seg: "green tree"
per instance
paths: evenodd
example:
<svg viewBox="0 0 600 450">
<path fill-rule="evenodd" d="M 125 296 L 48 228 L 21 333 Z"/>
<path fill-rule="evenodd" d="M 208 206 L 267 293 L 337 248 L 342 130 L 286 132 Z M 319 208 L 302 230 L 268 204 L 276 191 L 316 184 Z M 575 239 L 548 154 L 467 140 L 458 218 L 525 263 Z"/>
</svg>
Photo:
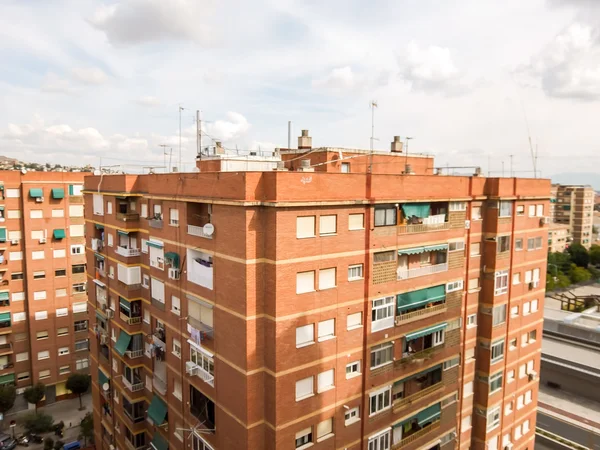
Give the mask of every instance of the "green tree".
<svg viewBox="0 0 600 450">
<path fill-rule="evenodd" d="M 587 250 L 582 244 L 575 243 L 569 247 L 568 251 L 571 257 L 572 262 L 576 264 L 577 266 L 585 268 L 588 266 L 590 258 Z"/>
<path fill-rule="evenodd" d="M 553 253 L 549 253 L 548 258 L 548 271 L 553 274 L 555 270 L 566 272 L 569 270 L 571 262 L 571 255 L 567 252 L 564 253 L 557 252 Z"/>
<path fill-rule="evenodd" d="M 82 403 L 82 395 L 86 393 L 90 386 L 90 376 L 85 374 L 75 373 L 68 377 L 66 384 L 66 388 L 77 395 L 78 395 L 80 404 L 80 410 L 84 410 Z"/>
<path fill-rule="evenodd" d="M 591 276 L 590 272 L 586 269 L 582 267 L 579 267 L 574 264 L 573 263 L 570 273 L 570 278 L 573 284 L 574 283 L 579 283 L 584 281 L 588 281 L 591 277 Z"/>
<path fill-rule="evenodd" d="M 567 288 L 571 283 L 570 278 L 563 273 L 562 272 L 557 275 L 558 280 L 556 283 L 556 287 L 561 288 Z"/>
<path fill-rule="evenodd" d="M 16 397 L 16 388 L 11 385 L 0 385 L 0 412 L 4 415 L 13 407 Z"/>
<path fill-rule="evenodd" d="M 44 413 L 40 413 L 30 412 L 23 416 L 20 420 L 22 425 L 28 432 L 33 433 L 39 434 L 51 431 L 54 421 L 52 416 Z"/>
<path fill-rule="evenodd" d="M 35 404 L 35 411 L 37 414 L 38 403 L 43 399 L 45 395 L 46 387 L 43 383 L 39 382 L 38 383 L 26 389 L 23 394 L 26 401 L 31 404 Z"/>
<path fill-rule="evenodd" d="M 592 245 L 590 250 L 589 253 L 590 259 L 590 263 L 594 265 L 600 265 L 600 246 L 598 245 Z"/>
<path fill-rule="evenodd" d="M 80 430 L 81 434 L 79 439 L 84 438 L 84 447 L 87 446 L 88 438 L 90 441 L 90 443 L 93 443 L 94 437 L 94 433 L 93 414 L 89 411 L 80 422 Z"/>
</svg>

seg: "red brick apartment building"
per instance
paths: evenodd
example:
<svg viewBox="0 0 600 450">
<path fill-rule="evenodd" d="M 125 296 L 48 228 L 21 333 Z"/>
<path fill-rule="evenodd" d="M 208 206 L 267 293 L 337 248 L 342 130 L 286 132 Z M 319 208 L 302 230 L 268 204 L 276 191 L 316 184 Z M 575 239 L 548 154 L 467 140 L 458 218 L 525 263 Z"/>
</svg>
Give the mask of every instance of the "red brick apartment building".
<svg viewBox="0 0 600 450">
<path fill-rule="evenodd" d="M 550 180 L 434 175 L 432 157 L 326 148 L 312 149 L 310 143 L 300 150 L 280 151 L 285 163 L 270 171 L 217 171 L 224 157 L 203 158 L 199 173 L 94 176 L 85 178 L 86 227 L 90 309 L 95 309 L 91 354 L 97 448 L 222 450 L 229 449 L 293 450 L 491 449 L 533 450 L 546 264 Z"/>
<path fill-rule="evenodd" d="M 0 171 L 0 384 L 15 384 L 19 394 L 27 387 L 39 381 L 47 385 L 45 404 L 68 397 L 65 385 L 67 377 L 75 371 L 89 371 L 89 343 L 86 284 L 83 191 L 84 173 L 64 172 L 38 172 Z M 14 409 L 25 409 L 27 402 L 19 395 Z"/>
</svg>

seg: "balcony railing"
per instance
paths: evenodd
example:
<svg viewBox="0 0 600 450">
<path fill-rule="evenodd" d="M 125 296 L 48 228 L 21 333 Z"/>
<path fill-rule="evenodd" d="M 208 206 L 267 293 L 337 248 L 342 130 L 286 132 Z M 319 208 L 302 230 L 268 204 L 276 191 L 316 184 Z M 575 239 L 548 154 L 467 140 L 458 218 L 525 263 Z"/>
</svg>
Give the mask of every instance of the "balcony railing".
<svg viewBox="0 0 600 450">
<path fill-rule="evenodd" d="M 0 355 L 4 355 L 8 354 L 13 353 L 13 350 L 12 343 L 8 342 L 10 343 L 0 344 Z"/>
<path fill-rule="evenodd" d="M 92 244 L 92 250 L 95 251 L 102 251 L 104 247 L 104 244 L 102 240 L 97 238 L 92 238 L 91 242 Z"/>
<path fill-rule="evenodd" d="M 115 247 L 115 252 L 120 255 L 126 257 L 135 257 L 140 255 L 141 253 L 140 249 L 130 248 L 126 248 L 119 246 Z"/>
<path fill-rule="evenodd" d="M 163 220 L 161 219 L 149 219 L 148 223 L 150 227 L 155 228 L 162 228 L 163 226 Z"/>
<path fill-rule="evenodd" d="M 423 276 L 444 272 L 448 270 L 448 263 L 444 263 L 440 264 L 432 265 L 411 269 L 397 270 L 397 279 L 400 280 L 408 279 Z"/>
<path fill-rule="evenodd" d="M 167 390 L 167 383 L 156 375 L 157 374 L 154 374 L 153 381 L 153 386 L 157 391 L 163 395 L 165 395 Z"/>
<path fill-rule="evenodd" d="M 189 373 L 198 377 L 208 384 L 214 387 L 214 375 L 211 374 L 199 365 L 195 364 L 191 361 L 186 362 L 186 369 Z"/>
<path fill-rule="evenodd" d="M 144 389 L 144 382 L 132 383 L 124 377 L 122 379 L 123 385 L 132 392 L 136 392 Z"/>
<path fill-rule="evenodd" d="M 106 274 L 105 270 L 98 267 L 95 267 L 96 277 L 96 279 L 103 278 L 107 277 L 106 276 Z"/>
<path fill-rule="evenodd" d="M 396 413 L 400 409 L 406 405 L 425 397 L 430 394 L 440 389 L 444 386 L 443 382 L 439 382 L 430 386 L 407 397 L 394 401 L 393 405 L 393 412 Z"/>
<path fill-rule="evenodd" d="M 116 213 L 116 219 L 120 221 L 126 222 L 139 220 L 139 213 L 135 213 L 130 212 L 126 213 Z"/>
<path fill-rule="evenodd" d="M 123 288 L 128 291 L 132 291 L 141 289 L 141 283 L 129 284 L 126 283 L 120 280 L 119 281 L 119 285 Z"/>
<path fill-rule="evenodd" d="M 403 321 L 407 321 L 414 318 L 422 318 L 430 315 L 437 314 L 446 310 L 447 306 L 444 302 L 444 304 L 436 305 L 431 307 L 427 307 L 419 310 L 408 313 L 403 314 L 396 316 L 395 320 L 396 326 L 401 325 Z"/>
<path fill-rule="evenodd" d="M 450 229 L 450 222 L 444 222 L 442 223 L 423 224 L 403 225 L 397 226 L 398 234 L 402 234 L 419 233 L 433 231 L 446 230 Z"/>
<path fill-rule="evenodd" d="M 194 225 L 188 225 L 188 234 L 208 239 L 212 239 L 212 235 L 208 235 L 204 232 L 203 227 Z"/>
<path fill-rule="evenodd" d="M 142 349 L 138 349 L 140 350 L 126 350 L 125 353 L 130 359 L 133 359 L 138 358 L 143 356 L 144 350 Z"/>
<path fill-rule="evenodd" d="M 122 312 L 120 312 L 120 319 L 130 325 L 140 324 L 142 320 L 142 316 L 136 317 L 130 317 L 125 314 Z"/>
<path fill-rule="evenodd" d="M 394 362 L 395 366 L 415 361 L 422 360 L 430 358 L 444 348 L 444 344 L 432 347 L 431 347 L 421 351 L 415 353 L 407 354 L 403 355 L 401 359 Z"/>
<path fill-rule="evenodd" d="M 9 363 L 1 365 L 0 366 L 0 370 L 4 370 L 9 369 L 14 367 L 14 363 L 10 362 Z"/>
<path fill-rule="evenodd" d="M 400 449 L 412 443 L 421 437 L 427 434 L 436 429 L 440 427 L 440 421 L 438 420 L 430 424 L 418 431 L 403 439 L 399 442 L 392 445 L 392 450 Z"/>
</svg>

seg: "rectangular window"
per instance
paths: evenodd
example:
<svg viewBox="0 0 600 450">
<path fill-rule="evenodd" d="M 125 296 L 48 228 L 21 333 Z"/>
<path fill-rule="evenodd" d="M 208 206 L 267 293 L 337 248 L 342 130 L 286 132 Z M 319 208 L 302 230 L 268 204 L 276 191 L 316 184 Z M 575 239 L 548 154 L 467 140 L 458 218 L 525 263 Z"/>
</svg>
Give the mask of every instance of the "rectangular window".
<svg viewBox="0 0 600 450">
<path fill-rule="evenodd" d="M 470 291 L 474 291 L 478 289 L 479 289 L 479 278 L 473 278 L 468 280 L 468 290 Z"/>
<path fill-rule="evenodd" d="M 80 274 L 85 273 L 85 268 L 86 270 L 85 264 L 78 264 L 72 266 L 72 274 Z"/>
<path fill-rule="evenodd" d="M 12 273 L 11 274 L 11 280 L 23 280 L 24 278 L 23 273 L 21 272 L 14 272 Z"/>
<path fill-rule="evenodd" d="M 481 206 L 473 206 L 472 209 L 472 220 L 480 220 L 482 219 L 481 210 Z"/>
<path fill-rule="evenodd" d="M 351 363 L 346 365 L 346 379 L 349 379 L 354 377 L 360 375 L 360 361 L 355 361 Z"/>
<path fill-rule="evenodd" d="M 390 408 L 391 404 L 391 386 L 388 386 L 369 394 L 369 415 L 371 416 L 381 412 Z"/>
<path fill-rule="evenodd" d="M 69 205 L 69 217 L 83 217 L 84 215 L 84 209 L 83 205 Z M 62 211 L 64 210 L 59 210 Z"/>
<path fill-rule="evenodd" d="M 13 313 L 13 322 L 18 322 L 27 320 L 26 319 L 26 313 L 24 312 L 16 312 L 18 313 Z"/>
<path fill-rule="evenodd" d="M 60 308 L 56 309 L 56 317 L 63 317 L 68 315 L 68 308 Z"/>
<path fill-rule="evenodd" d="M 47 298 L 47 294 L 46 291 L 35 291 L 33 296 L 34 300 L 44 300 Z"/>
<path fill-rule="evenodd" d="M 38 352 L 38 360 L 49 359 L 50 357 L 49 351 L 45 350 L 46 351 L 42 351 Z"/>
<path fill-rule="evenodd" d="M 60 366 L 59 369 L 59 374 L 65 374 L 70 372 L 70 366 L 68 365 L 64 365 L 66 366 Z"/>
<path fill-rule="evenodd" d="M 516 208 L 516 212 L 517 216 L 521 216 L 524 215 L 525 208 L 524 205 L 517 205 Z"/>
<path fill-rule="evenodd" d="M 536 216 L 541 217 L 544 215 L 544 206 L 543 204 L 539 204 L 537 205 L 536 206 Z"/>
<path fill-rule="evenodd" d="M 356 312 L 358 313 L 349 314 L 347 317 L 347 330 L 349 331 L 358 328 L 362 327 L 362 312 Z"/>
<path fill-rule="evenodd" d="M 178 226 L 179 224 L 179 210 L 175 208 L 170 208 L 169 213 L 169 225 L 174 226 Z"/>
<path fill-rule="evenodd" d="M 68 327 L 62 327 L 57 329 L 57 335 L 60 336 L 64 336 L 69 334 L 69 330 Z"/>
<path fill-rule="evenodd" d="M 45 271 L 34 271 L 33 274 L 33 279 L 44 279 L 45 277 Z"/>
<path fill-rule="evenodd" d="M 517 285 L 520 284 L 520 273 L 514 273 L 513 275 L 513 279 L 512 283 L 513 285 Z"/>
<path fill-rule="evenodd" d="M 70 352 L 68 347 L 62 347 L 58 349 L 58 355 L 61 356 L 69 354 Z"/>
<path fill-rule="evenodd" d="M 337 287 L 336 286 L 336 268 L 329 268 L 325 269 L 319 269 L 319 290 L 323 290 Z"/>
<path fill-rule="evenodd" d="M 523 240 L 522 238 L 519 238 L 515 239 L 515 249 L 516 251 L 520 251 L 523 250 Z"/>
<path fill-rule="evenodd" d="M 495 295 L 499 295 L 507 293 L 508 289 L 508 270 L 503 270 L 505 271 L 500 271 L 495 273 Z"/>
<path fill-rule="evenodd" d="M 334 377 L 334 369 L 329 369 L 329 370 L 319 373 L 317 378 L 318 382 L 318 394 L 323 392 L 335 388 Z"/>
<path fill-rule="evenodd" d="M 17 374 L 17 381 L 24 381 L 29 379 L 30 377 L 30 373 L 28 372 L 22 372 Z"/>
<path fill-rule="evenodd" d="M 25 299 L 25 293 L 23 292 L 13 292 L 11 296 L 11 300 L 14 302 L 20 301 L 24 301 Z"/>
<path fill-rule="evenodd" d="M 470 249 L 470 255 L 473 256 L 478 256 L 481 254 L 480 249 L 481 244 L 477 242 L 478 243 L 472 243 Z"/>
<path fill-rule="evenodd" d="M 9 260 L 12 261 L 18 261 L 23 259 L 23 252 L 19 251 L 17 252 L 10 252 L 9 255 Z"/>
<path fill-rule="evenodd" d="M 373 262 L 376 263 L 395 261 L 395 252 L 393 251 L 384 251 L 386 252 L 382 252 L 374 253 L 374 257 Z"/>
<path fill-rule="evenodd" d="M 16 356 L 16 361 L 19 362 L 27 361 L 29 357 L 28 352 L 25 352 L 21 353 L 17 353 Z"/>
<path fill-rule="evenodd" d="M 461 429 L 460 427 L 461 432 L 464 432 L 470 429 L 471 427 L 472 420 L 472 416 L 471 415 L 467 415 L 469 416 L 464 417 L 461 422 Z"/>
<path fill-rule="evenodd" d="M 86 292 L 86 283 L 77 283 L 72 285 L 72 290 L 73 294 L 84 293 Z"/>
<path fill-rule="evenodd" d="M 533 217 L 535 216 L 536 206 L 532 204 L 528 206 L 528 213 L 529 217 Z"/>
<path fill-rule="evenodd" d="M 371 316 L 372 314 L 371 332 L 374 332 L 389 328 L 394 326 L 394 315 L 395 297 L 393 296 L 372 300 L 372 309 Z"/>
<path fill-rule="evenodd" d="M 350 281 L 359 280 L 363 278 L 363 264 L 359 264 L 355 265 L 352 265 L 348 267 L 348 281 Z"/>
<path fill-rule="evenodd" d="M 55 289 L 55 297 L 60 298 L 58 297 L 63 297 L 67 296 L 67 291 L 65 288 Z"/>
<path fill-rule="evenodd" d="M 535 299 L 531 301 L 531 306 L 530 311 L 532 312 L 536 312 L 538 309 L 539 305 L 539 301 L 536 299 Z"/>
<path fill-rule="evenodd" d="M 75 351 L 77 351 L 88 350 L 89 348 L 88 339 L 84 339 L 84 340 L 75 341 Z"/>
<path fill-rule="evenodd" d="M 497 252 L 499 253 L 506 252 L 510 250 L 510 236 L 498 236 L 497 239 Z"/>
<path fill-rule="evenodd" d="M 349 224 L 348 226 L 350 231 L 355 230 L 360 230 L 364 229 L 364 215 L 363 213 L 360 213 L 356 214 L 349 214 Z"/>
<path fill-rule="evenodd" d="M 471 328 L 477 326 L 477 314 L 471 314 L 467 316 L 467 328 Z"/>
<path fill-rule="evenodd" d="M 15 230 L 13 231 L 8 231 L 8 238 L 11 242 L 12 241 L 20 240 L 22 237 L 21 231 Z"/>
<path fill-rule="evenodd" d="M 93 214 L 96 215 L 103 215 L 104 213 L 104 203 L 103 196 L 100 194 L 93 194 Z"/>
<path fill-rule="evenodd" d="M 30 210 L 30 218 L 33 219 L 39 219 L 43 218 L 43 210 Z"/>
<path fill-rule="evenodd" d="M 66 256 L 66 250 L 64 249 L 56 249 L 54 250 L 53 251 L 53 258 L 57 259 L 60 258 L 65 258 Z"/>
<path fill-rule="evenodd" d="M 60 218 L 64 217 L 64 210 L 62 209 L 52 209 L 51 214 L 52 217 L 55 218 Z M 76 206 L 81 206 L 82 213 L 80 217 L 83 217 L 83 205 L 78 205 Z"/>
<path fill-rule="evenodd" d="M 512 215 L 512 202 L 508 201 L 500 201 L 499 204 L 499 217 L 511 217 Z"/>
<path fill-rule="evenodd" d="M 397 221 L 397 211 L 396 207 L 388 207 L 375 207 L 374 214 L 375 214 L 374 221 L 375 227 L 382 226 L 392 226 L 396 225 Z"/>
<path fill-rule="evenodd" d="M 317 442 L 320 442 L 325 439 L 333 435 L 333 417 L 325 420 L 318 423 L 317 428 Z"/>
<path fill-rule="evenodd" d="M 466 211 L 467 203 L 463 201 L 455 201 L 449 203 L 449 211 Z"/>
<path fill-rule="evenodd" d="M 334 338 L 335 336 L 335 319 L 330 319 L 323 321 L 319 322 L 318 327 L 318 340 L 319 342 Z"/>
<path fill-rule="evenodd" d="M 504 356 L 504 346 L 505 342 L 504 339 L 502 339 L 493 343 L 492 342 L 490 354 L 491 352 L 491 363 L 495 363 L 502 360 Z"/>
<path fill-rule="evenodd" d="M 519 313 L 519 306 L 513 306 L 510 311 L 511 317 L 518 317 Z"/>
<path fill-rule="evenodd" d="M 31 232 L 31 236 L 32 240 L 37 240 L 42 239 L 45 237 L 44 232 L 44 230 L 34 230 Z"/>
<path fill-rule="evenodd" d="M 528 251 L 530 251 L 535 249 L 535 238 L 528 238 L 527 241 L 527 247 Z"/>
<path fill-rule="evenodd" d="M 83 237 L 84 235 L 84 225 L 73 225 L 73 224 L 69 226 L 69 233 L 71 237 Z"/>
<path fill-rule="evenodd" d="M 297 217 L 296 222 L 296 234 L 297 238 L 310 238 L 315 237 L 315 224 L 316 220 L 315 216 L 307 216 L 303 217 Z"/>
<path fill-rule="evenodd" d="M 19 210 L 8 210 L 7 213 L 7 219 L 20 219 L 21 217 L 21 211 Z"/>
<path fill-rule="evenodd" d="M 531 313 L 530 312 L 531 307 L 529 302 L 524 302 L 523 305 L 523 315 L 527 315 Z"/>
<path fill-rule="evenodd" d="M 487 431 L 489 431 L 494 428 L 500 425 L 500 407 L 498 406 L 488 410 L 487 417 Z"/>
<path fill-rule="evenodd" d="M 45 253 L 42 249 L 41 251 L 32 251 L 32 260 L 40 260 L 45 258 Z"/>
<path fill-rule="evenodd" d="M 20 191 L 19 189 L 11 188 L 10 189 L 6 189 L 5 196 L 7 198 L 19 198 L 20 196 Z"/>
<path fill-rule="evenodd" d="M 296 328 L 296 347 L 298 348 L 306 346 L 314 343 L 314 324 L 310 324 Z"/>
<path fill-rule="evenodd" d="M 319 231 L 320 235 L 329 235 L 336 234 L 337 230 L 337 215 L 321 215 L 320 220 Z"/>
<path fill-rule="evenodd" d="M 107 244 L 110 248 L 111 247 L 114 245 L 114 239 L 113 234 L 109 233 L 106 233 Z"/>
<path fill-rule="evenodd" d="M 500 372 L 490 376 L 489 381 L 489 392 L 492 393 L 497 391 L 502 388 L 503 375 L 502 372 Z"/>
<path fill-rule="evenodd" d="M 303 430 L 295 434 L 295 448 L 297 449 L 308 445 L 309 444 L 313 443 L 312 427 Z M 201 447 L 197 447 L 201 450 Z"/>
<path fill-rule="evenodd" d="M 76 360 L 76 370 L 81 370 L 85 369 L 89 367 L 89 360 L 88 358 L 84 358 L 82 359 Z"/>
<path fill-rule="evenodd" d="M 179 358 L 181 357 L 181 342 L 178 340 L 174 338 L 172 342 L 172 353 Z"/>
<path fill-rule="evenodd" d="M 300 401 L 313 395 L 314 393 L 314 381 L 313 376 L 302 379 L 296 382 L 296 401 Z"/>
<path fill-rule="evenodd" d="M 301 272 L 297 273 L 296 286 L 296 293 L 299 294 L 311 292 L 315 291 L 315 271 L 308 271 L 306 272 Z"/>
<path fill-rule="evenodd" d="M 142 203 L 141 205 L 140 216 L 143 218 L 148 218 L 148 207 L 147 203 Z"/>
<path fill-rule="evenodd" d="M 492 317 L 493 315 L 492 325 L 495 326 L 506 322 L 506 314 L 507 306 L 508 305 L 505 304 L 494 307 L 492 310 Z"/>
<path fill-rule="evenodd" d="M 179 315 L 181 314 L 181 311 L 180 298 L 173 296 L 171 298 L 171 310 L 174 314 Z"/>
<path fill-rule="evenodd" d="M 448 250 L 449 252 L 460 251 L 464 251 L 465 245 L 464 241 L 455 241 L 453 242 L 449 242 L 448 246 L 449 244 Z"/>
<path fill-rule="evenodd" d="M 48 316 L 47 311 L 37 311 L 39 312 L 35 312 L 35 320 L 44 320 L 48 318 Z"/>
<path fill-rule="evenodd" d="M 45 369 L 47 370 L 43 370 L 39 371 L 39 375 L 38 378 L 41 379 L 49 378 L 51 374 L 49 369 Z"/>
<path fill-rule="evenodd" d="M 462 290 L 463 288 L 463 280 L 458 280 L 451 282 L 447 283 L 446 288 L 446 293 Z"/>
<path fill-rule="evenodd" d="M 370 365 L 371 370 L 382 366 L 391 363 L 393 360 L 393 348 L 394 344 L 390 342 L 372 346 L 371 348 L 370 355 L 371 360 Z"/>
<path fill-rule="evenodd" d="M 48 331 L 40 331 L 36 333 L 36 339 L 39 340 L 47 339 L 49 336 Z"/>
<path fill-rule="evenodd" d="M 460 361 L 460 357 L 456 357 L 454 358 L 443 362 L 443 370 L 447 370 L 451 368 L 459 365 Z"/>
<path fill-rule="evenodd" d="M 359 407 L 353 407 L 355 408 L 351 408 L 345 412 L 345 426 L 347 426 L 354 423 L 359 421 L 360 420 Z"/>
<path fill-rule="evenodd" d="M 85 250 L 83 245 L 71 245 L 70 249 L 72 255 L 78 255 L 83 254 Z"/>
</svg>

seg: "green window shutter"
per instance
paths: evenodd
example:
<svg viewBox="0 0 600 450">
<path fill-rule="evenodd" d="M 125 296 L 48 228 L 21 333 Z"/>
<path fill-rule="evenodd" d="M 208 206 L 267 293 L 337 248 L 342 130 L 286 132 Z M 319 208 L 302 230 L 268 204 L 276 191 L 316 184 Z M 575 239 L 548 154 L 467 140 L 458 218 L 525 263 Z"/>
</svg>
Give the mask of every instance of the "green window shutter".
<svg viewBox="0 0 600 450">
<path fill-rule="evenodd" d="M 123 331 L 121 331 L 118 338 L 117 342 L 114 347 L 117 352 L 118 353 L 122 356 L 123 356 L 132 338 L 132 336 Z"/>
<path fill-rule="evenodd" d="M 155 395 L 152 400 L 147 412 L 149 418 L 153 421 L 156 426 L 160 426 L 164 422 L 167 412 L 167 406 L 159 397 Z"/>
<path fill-rule="evenodd" d="M 11 318 L 11 314 L 10 312 L 6 312 L 4 313 L 0 313 L 0 322 L 10 322 Z"/>
<path fill-rule="evenodd" d="M 10 300 L 9 299 L 9 292 L 0 292 L 0 301 Z"/>
<path fill-rule="evenodd" d="M 43 189 L 39 188 L 31 188 L 29 191 L 29 193 L 30 197 L 35 198 L 39 198 L 43 197 Z"/>
<path fill-rule="evenodd" d="M 63 199 L 65 195 L 64 189 L 60 188 L 52 188 L 51 192 L 52 194 L 52 198 L 57 199 Z"/>
<path fill-rule="evenodd" d="M 69 195 L 72 196 L 74 193 L 73 185 L 69 185 L 68 190 Z"/>
<path fill-rule="evenodd" d="M 0 242 L 6 242 L 7 234 L 6 228 L 0 228 Z"/>
<path fill-rule="evenodd" d="M 64 229 L 54 229 L 53 232 L 53 237 L 58 240 L 63 239 L 66 237 L 66 233 Z"/>
</svg>

